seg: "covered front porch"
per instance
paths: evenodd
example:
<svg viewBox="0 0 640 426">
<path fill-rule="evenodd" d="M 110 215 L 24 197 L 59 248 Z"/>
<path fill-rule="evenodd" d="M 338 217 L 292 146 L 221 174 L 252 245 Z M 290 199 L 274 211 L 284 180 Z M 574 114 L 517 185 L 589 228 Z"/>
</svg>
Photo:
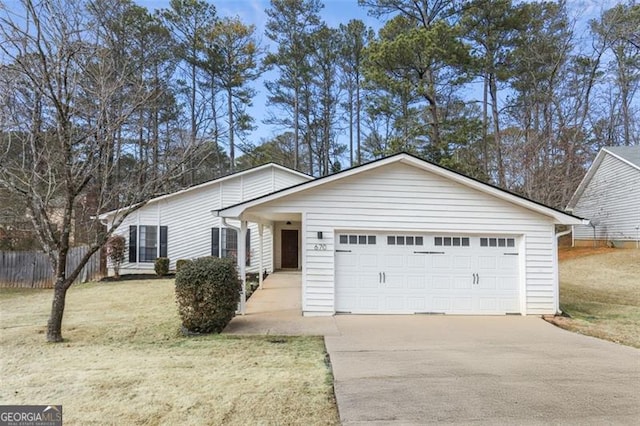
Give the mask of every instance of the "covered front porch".
<svg viewBox="0 0 640 426">
<path fill-rule="evenodd" d="M 236 316 L 222 333 L 236 335 L 339 335 L 334 316 L 316 317 L 303 317 L 301 309 L 301 273 L 297 271 L 279 271 L 270 275 L 265 279 L 261 288 L 257 289 L 246 303 L 245 314 Z"/>
</svg>

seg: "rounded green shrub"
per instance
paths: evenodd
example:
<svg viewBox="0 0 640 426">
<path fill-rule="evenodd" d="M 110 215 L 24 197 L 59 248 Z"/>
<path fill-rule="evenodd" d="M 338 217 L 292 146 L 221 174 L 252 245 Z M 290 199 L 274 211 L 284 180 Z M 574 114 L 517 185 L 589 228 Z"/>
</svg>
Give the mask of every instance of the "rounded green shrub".
<svg viewBox="0 0 640 426">
<path fill-rule="evenodd" d="M 176 273 L 180 271 L 184 268 L 189 266 L 189 265 L 193 264 L 193 261 L 188 259 L 180 259 L 176 261 Z"/>
<path fill-rule="evenodd" d="M 168 274 L 169 273 L 169 269 L 170 259 L 165 257 L 159 257 L 155 259 L 154 264 L 154 269 L 157 275 L 160 276 L 164 276 Z"/>
<path fill-rule="evenodd" d="M 186 331 L 193 333 L 220 333 L 234 316 L 240 299 L 241 284 L 234 259 L 207 257 L 194 260 L 189 267 L 180 269 L 176 275 L 175 284 L 177 304 L 183 327 Z"/>
</svg>

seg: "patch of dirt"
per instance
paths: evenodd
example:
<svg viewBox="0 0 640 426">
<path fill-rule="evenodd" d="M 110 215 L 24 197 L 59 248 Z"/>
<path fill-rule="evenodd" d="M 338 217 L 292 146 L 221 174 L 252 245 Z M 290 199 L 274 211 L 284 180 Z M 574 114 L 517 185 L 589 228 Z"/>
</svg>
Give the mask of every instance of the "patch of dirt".
<svg viewBox="0 0 640 426">
<path fill-rule="evenodd" d="M 562 261 L 588 256 L 609 253 L 616 251 L 616 248 L 602 247 L 560 247 L 558 250 L 558 257 L 559 261 Z"/>
</svg>

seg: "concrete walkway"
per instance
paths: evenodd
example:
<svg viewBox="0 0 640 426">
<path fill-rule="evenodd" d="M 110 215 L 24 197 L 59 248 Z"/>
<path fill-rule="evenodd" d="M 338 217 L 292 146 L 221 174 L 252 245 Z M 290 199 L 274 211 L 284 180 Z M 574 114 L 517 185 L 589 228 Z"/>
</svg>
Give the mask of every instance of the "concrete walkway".
<svg viewBox="0 0 640 426">
<path fill-rule="evenodd" d="M 277 272 L 268 276 L 263 283 L 263 288 L 255 291 L 247 302 L 246 309 L 246 315 L 239 315 L 235 317 L 222 333 L 228 334 L 247 335 L 337 335 L 338 331 L 334 317 L 303 317 L 301 311 L 301 272 Z"/>
<path fill-rule="evenodd" d="M 536 317 L 382 316 L 366 316 L 344 315 L 335 317 L 341 335 L 324 338 L 333 368 L 335 391 L 341 420 L 345 425 L 366 424 L 422 425 L 427 424 L 519 424 L 534 425 L 551 424 L 566 425 L 638 424 L 640 417 L 640 350 L 568 332 L 555 327 Z"/>
</svg>

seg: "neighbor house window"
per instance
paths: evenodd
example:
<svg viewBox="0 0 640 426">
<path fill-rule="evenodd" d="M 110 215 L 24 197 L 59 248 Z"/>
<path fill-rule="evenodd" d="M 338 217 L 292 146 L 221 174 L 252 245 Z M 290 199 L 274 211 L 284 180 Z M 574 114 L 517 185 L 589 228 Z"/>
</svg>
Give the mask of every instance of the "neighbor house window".
<svg viewBox="0 0 640 426">
<path fill-rule="evenodd" d="M 153 262 L 157 257 L 167 257 L 167 226 L 156 226 L 143 225 L 139 226 L 129 226 L 129 262 L 134 263 L 138 262 L 147 263 Z"/>
<path fill-rule="evenodd" d="M 216 228 L 211 228 L 211 255 L 215 257 L 230 258 L 237 259 L 238 247 L 238 234 L 236 230 L 229 228 Z M 247 229 L 246 236 L 246 266 L 250 266 L 251 234 L 250 229 Z"/>
</svg>

